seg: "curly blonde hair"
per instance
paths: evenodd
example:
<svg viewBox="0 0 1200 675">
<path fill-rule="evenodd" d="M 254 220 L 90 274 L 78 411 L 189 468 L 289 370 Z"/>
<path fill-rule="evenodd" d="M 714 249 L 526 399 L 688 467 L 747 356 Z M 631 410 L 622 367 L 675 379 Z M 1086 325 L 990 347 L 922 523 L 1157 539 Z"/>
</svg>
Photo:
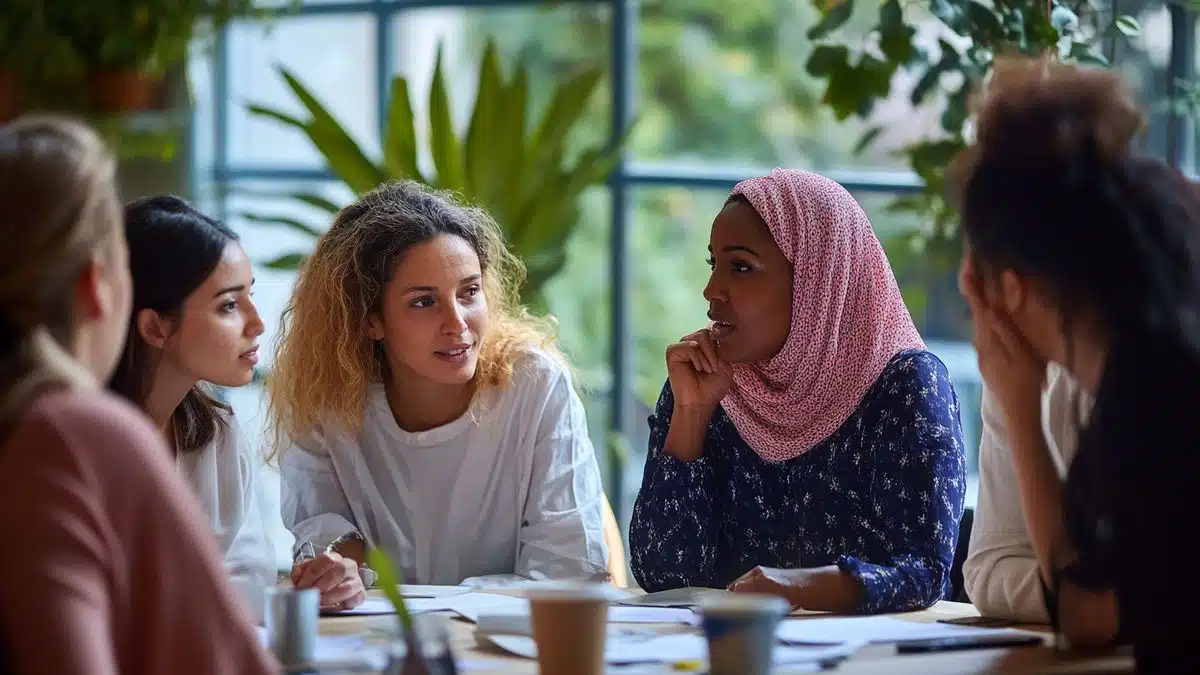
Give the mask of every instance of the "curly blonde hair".
<svg viewBox="0 0 1200 675">
<path fill-rule="evenodd" d="M 489 328 L 483 337 L 475 378 L 479 386 L 506 386 L 520 355 L 534 348 L 556 353 L 553 321 L 532 316 L 521 304 L 519 290 L 525 278 L 525 266 L 508 249 L 496 222 L 483 210 L 461 204 L 452 193 L 434 190 L 412 180 L 383 184 L 340 211 L 301 270 L 290 301 L 283 314 L 273 373 L 265 382 L 270 403 L 269 418 L 275 439 L 272 458 L 284 447 L 323 426 L 354 432 L 361 429 L 369 385 L 381 380 L 386 366 L 380 348 L 365 332 L 368 315 L 380 310 L 385 288 L 399 260 L 409 248 L 443 234 L 458 236 L 471 244 L 479 258 L 489 313 Z"/>
</svg>

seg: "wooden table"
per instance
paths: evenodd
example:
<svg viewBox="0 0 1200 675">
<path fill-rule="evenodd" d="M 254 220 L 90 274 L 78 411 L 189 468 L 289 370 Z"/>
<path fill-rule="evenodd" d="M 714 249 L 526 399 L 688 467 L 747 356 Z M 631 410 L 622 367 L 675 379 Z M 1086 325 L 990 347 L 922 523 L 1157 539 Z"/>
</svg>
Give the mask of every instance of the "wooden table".
<svg viewBox="0 0 1200 675">
<path fill-rule="evenodd" d="M 965 651 L 918 655 L 897 655 L 891 645 L 877 645 L 864 648 L 837 668 L 826 672 L 850 675 L 894 675 L 900 673 L 916 673 L 920 675 L 964 675 L 988 673 L 1010 673 L 1054 675 L 1070 675 L 1076 673 L 1133 673 L 1133 662 L 1127 651 L 1112 651 L 1084 654 L 1057 653 L 1049 646 Z M 510 675 L 537 674 L 537 662 L 478 647 L 473 624 L 453 619 L 450 623 L 451 639 L 457 660 L 465 666 L 465 673 L 492 673 Z M 396 620 L 394 616 L 332 617 L 320 619 L 321 634 L 332 635 L 362 634 L 376 628 L 386 627 Z M 973 605 L 961 603 L 941 602 L 928 610 L 893 615 L 907 620 L 930 622 L 940 619 L 979 615 Z M 808 672 L 803 669 L 779 668 L 777 673 Z M 657 670 L 640 670 L 636 672 L 677 672 L 665 666 Z M 1039 630 L 1038 626 L 1023 628 Z"/>
</svg>

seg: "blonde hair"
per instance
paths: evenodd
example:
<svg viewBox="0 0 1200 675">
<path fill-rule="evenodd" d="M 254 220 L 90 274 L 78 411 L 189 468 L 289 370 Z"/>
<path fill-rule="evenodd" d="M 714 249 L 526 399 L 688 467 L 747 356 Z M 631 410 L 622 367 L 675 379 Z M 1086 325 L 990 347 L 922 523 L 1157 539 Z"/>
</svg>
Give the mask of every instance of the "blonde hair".
<svg viewBox="0 0 1200 675">
<path fill-rule="evenodd" d="M 298 440 L 324 425 L 352 433 L 361 429 L 369 385 L 383 377 L 385 363 L 380 348 L 365 332 L 368 315 L 380 310 L 385 288 L 399 260 L 410 247 L 442 234 L 458 236 L 471 244 L 479 258 L 483 274 L 483 288 L 489 310 L 489 328 L 483 339 L 475 379 L 480 386 L 504 386 L 511 377 L 516 359 L 533 347 L 556 352 L 552 322 L 531 316 L 520 304 L 519 291 L 525 277 L 524 265 L 508 250 L 497 224 L 485 211 L 460 204 L 451 193 L 436 191 L 413 181 L 385 183 L 340 211 L 301 270 L 284 314 L 272 373 L 267 382 L 271 424 L 275 438 L 272 458 L 288 443 Z"/>
<path fill-rule="evenodd" d="M 38 392 L 50 387 L 95 386 L 94 378 L 68 354 L 65 348 L 72 338 L 74 285 L 89 261 L 108 242 L 115 246 L 121 234 L 121 215 L 115 184 L 116 161 L 99 137 L 84 124 L 53 116 L 26 116 L 0 128 L 0 268 L 0 430 L 7 428 Z"/>
</svg>

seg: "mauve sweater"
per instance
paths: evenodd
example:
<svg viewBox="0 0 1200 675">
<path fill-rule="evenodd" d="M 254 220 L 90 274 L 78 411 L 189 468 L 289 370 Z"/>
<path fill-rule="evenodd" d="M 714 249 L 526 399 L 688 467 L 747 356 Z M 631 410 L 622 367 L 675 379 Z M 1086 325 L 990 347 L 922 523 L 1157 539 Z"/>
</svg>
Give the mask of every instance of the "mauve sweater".
<svg viewBox="0 0 1200 675">
<path fill-rule="evenodd" d="M 241 602 L 227 582 L 216 545 L 191 491 L 181 478 L 160 435 L 138 412 L 112 396 L 94 391 L 45 393 L 29 407 L 0 446 L 0 668 L 22 675 L 148 675 L 206 673 L 274 673 L 273 661 L 263 650 Z"/>
</svg>

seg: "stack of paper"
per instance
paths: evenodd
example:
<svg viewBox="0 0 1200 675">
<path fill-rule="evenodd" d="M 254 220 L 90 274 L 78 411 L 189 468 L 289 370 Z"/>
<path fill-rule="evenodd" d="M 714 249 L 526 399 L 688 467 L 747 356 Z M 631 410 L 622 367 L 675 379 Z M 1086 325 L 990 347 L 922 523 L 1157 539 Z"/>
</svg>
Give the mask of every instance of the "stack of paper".
<svg viewBox="0 0 1200 675">
<path fill-rule="evenodd" d="M 636 607 L 613 605 L 608 608 L 608 622 L 619 624 L 673 624 L 695 626 L 699 624 L 699 616 L 690 609 L 661 607 Z M 477 630 L 481 633 L 507 635 L 532 635 L 531 619 L 528 607 L 522 609 L 500 612 L 487 612 L 480 615 L 477 621 Z"/>
<path fill-rule="evenodd" d="M 417 614 L 441 612 L 452 613 L 472 622 L 477 622 L 481 613 L 490 612 L 502 612 L 527 611 L 527 599 L 487 593 L 473 592 L 468 591 L 434 597 L 427 596 L 417 597 L 406 596 L 405 603 L 411 614 Z M 395 610 L 386 598 L 370 597 L 363 604 L 351 609 L 327 613 L 336 616 L 353 616 L 387 614 L 394 614 Z"/>
<path fill-rule="evenodd" d="M 726 595 L 728 591 L 717 589 L 698 587 L 688 587 L 672 590 L 633 596 L 626 599 L 618 600 L 616 604 L 632 606 L 645 606 L 691 608 L 697 606 L 702 598 L 709 596 L 714 596 Z"/>
<path fill-rule="evenodd" d="M 707 663 L 707 644 L 704 637 L 693 633 L 666 635 L 656 634 L 652 631 L 628 631 L 615 633 L 611 629 L 606 640 L 605 660 L 610 665 Z M 772 659 L 776 665 L 788 665 L 809 663 L 832 664 L 846 658 L 864 644 L 860 642 L 832 646 L 808 647 L 776 646 Z M 533 637 L 516 635 L 489 635 L 477 631 L 477 641 L 486 646 L 490 645 L 512 654 L 530 659 L 537 659 L 537 648 Z"/>
<path fill-rule="evenodd" d="M 985 628 L 935 623 L 923 623 L 883 616 L 865 617 L 833 617 L 790 619 L 780 622 L 775 634 L 781 642 L 794 645 L 832 645 L 852 641 L 864 641 L 870 643 L 896 643 L 909 641 L 950 638 L 983 635 L 1028 634 L 1026 632 L 1010 629 Z"/>
<path fill-rule="evenodd" d="M 340 670 L 376 672 L 386 667 L 389 657 L 385 646 L 369 645 L 365 637 L 360 635 L 318 635 L 314 652 L 314 660 L 321 670 L 335 671 Z M 265 627 L 257 627 L 257 632 L 263 648 L 269 648 L 267 633 Z"/>
</svg>

